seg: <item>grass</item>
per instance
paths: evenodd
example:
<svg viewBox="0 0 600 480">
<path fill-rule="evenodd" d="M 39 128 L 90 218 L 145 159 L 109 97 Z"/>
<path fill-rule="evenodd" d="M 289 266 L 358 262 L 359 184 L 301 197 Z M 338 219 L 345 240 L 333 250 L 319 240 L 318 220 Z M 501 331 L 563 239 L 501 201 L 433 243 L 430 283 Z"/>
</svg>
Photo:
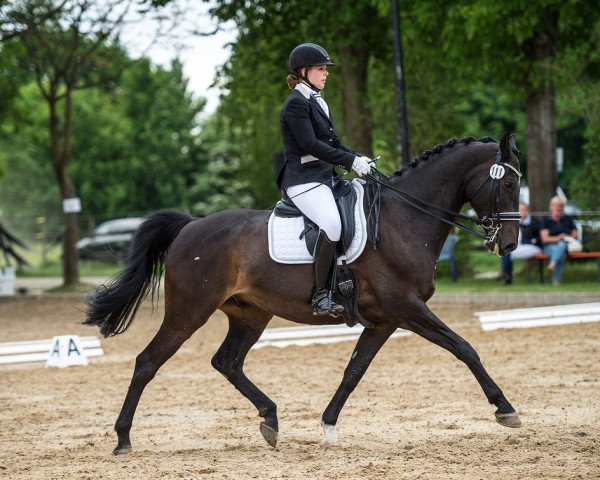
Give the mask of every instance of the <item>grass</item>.
<svg viewBox="0 0 600 480">
<path fill-rule="evenodd" d="M 539 283 L 538 276 L 532 277 L 532 283 L 528 282 L 527 277 L 515 276 L 511 285 L 506 285 L 501 281 L 493 279 L 489 279 L 459 278 L 459 281 L 455 283 L 446 277 L 436 279 L 436 292 L 457 292 L 455 293 L 477 292 L 517 293 L 524 292 L 598 292 L 600 299 L 600 282 L 596 282 L 595 276 L 593 280 L 585 280 L 573 278 L 565 272 L 562 283 L 558 286 L 554 288 L 546 275 L 544 284 Z"/>
<path fill-rule="evenodd" d="M 459 277 L 458 282 L 452 282 L 449 276 L 447 266 L 441 263 L 438 269 L 438 274 L 436 280 L 436 292 L 499 292 L 503 293 L 528 292 L 596 292 L 600 292 L 600 283 L 597 278 L 598 266 L 597 259 L 568 261 L 564 269 L 562 283 L 556 287 L 551 284 L 549 272 L 544 270 L 544 283 L 539 283 L 539 273 L 537 269 L 531 273 L 531 284 L 527 273 L 525 261 L 513 261 L 513 283 L 509 286 L 497 278 L 500 272 L 500 261 L 498 256 L 482 251 L 475 251 L 471 253 L 470 264 L 473 273 Z M 482 279 L 481 273 L 488 274 Z"/>
<path fill-rule="evenodd" d="M 81 260 L 79 263 L 80 277 L 110 277 L 122 269 L 122 266 L 103 262 L 88 260 Z M 17 275 L 21 277 L 58 277 L 62 276 L 62 263 L 59 261 L 52 261 L 36 267 L 26 267 L 18 271 Z"/>
<path fill-rule="evenodd" d="M 60 246 L 46 247 L 39 243 L 31 243 L 30 247 L 27 251 L 21 252 L 29 265 L 18 270 L 17 275 L 20 277 L 58 277 L 62 276 L 63 267 L 62 264 L 62 250 Z M 100 261 L 90 260 L 81 260 L 79 263 L 80 277 L 104 277 L 108 278 L 118 272 L 122 266 Z"/>
</svg>

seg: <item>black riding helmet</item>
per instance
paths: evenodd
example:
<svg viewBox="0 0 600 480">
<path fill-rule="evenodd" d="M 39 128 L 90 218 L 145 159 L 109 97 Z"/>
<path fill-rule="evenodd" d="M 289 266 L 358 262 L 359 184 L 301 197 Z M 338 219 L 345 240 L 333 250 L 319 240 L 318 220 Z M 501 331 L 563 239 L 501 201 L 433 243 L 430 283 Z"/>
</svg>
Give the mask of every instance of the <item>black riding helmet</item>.
<svg viewBox="0 0 600 480">
<path fill-rule="evenodd" d="M 326 65 L 333 66 L 336 64 L 331 61 L 327 52 L 319 45 L 312 43 L 305 43 L 297 46 L 291 53 L 289 59 L 289 67 L 292 72 L 298 73 L 301 68 L 317 65 Z"/>
</svg>

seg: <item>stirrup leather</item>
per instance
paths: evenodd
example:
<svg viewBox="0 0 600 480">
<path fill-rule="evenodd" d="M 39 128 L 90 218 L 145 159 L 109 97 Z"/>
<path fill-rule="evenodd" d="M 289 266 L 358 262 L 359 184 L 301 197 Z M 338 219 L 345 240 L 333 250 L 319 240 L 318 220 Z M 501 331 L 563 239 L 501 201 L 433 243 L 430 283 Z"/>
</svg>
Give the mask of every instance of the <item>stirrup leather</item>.
<svg viewBox="0 0 600 480">
<path fill-rule="evenodd" d="M 332 242 L 327 236 L 325 232 L 321 230 L 316 243 L 314 253 L 315 292 L 312 299 L 313 315 L 330 315 L 335 317 L 344 311 L 344 307 L 335 302 L 332 297 L 331 285 L 331 277 L 335 262 L 335 258 L 336 242 Z"/>
</svg>

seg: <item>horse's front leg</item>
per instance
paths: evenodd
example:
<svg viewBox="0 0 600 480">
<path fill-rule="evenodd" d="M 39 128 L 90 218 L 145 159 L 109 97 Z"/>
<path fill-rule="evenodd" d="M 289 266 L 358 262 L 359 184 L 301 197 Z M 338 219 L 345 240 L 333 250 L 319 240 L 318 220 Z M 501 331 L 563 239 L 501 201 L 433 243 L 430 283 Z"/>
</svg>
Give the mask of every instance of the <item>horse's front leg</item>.
<svg viewBox="0 0 600 480">
<path fill-rule="evenodd" d="M 363 376 L 376 354 L 396 329 L 396 327 L 391 325 L 377 325 L 372 329 L 364 329 L 353 352 L 347 368 L 346 367 L 342 381 L 322 416 L 322 424 L 324 431 L 324 435 L 323 446 L 333 446 L 337 444 L 337 434 L 335 426 L 342 408 L 350 395 L 354 390 Z"/>
<path fill-rule="evenodd" d="M 464 362 L 471 371 L 480 385 L 489 402 L 497 407 L 495 414 L 497 422 L 502 425 L 515 428 L 521 426 L 521 422 L 515 410 L 506 398 L 501 390 L 484 368 L 476 351 L 467 341 L 454 332 L 437 317 L 423 302 L 418 301 L 413 304 L 406 311 L 417 312 L 412 318 L 407 320 L 407 324 L 403 326 L 435 344 L 444 348 L 450 352 L 458 359 Z"/>
</svg>

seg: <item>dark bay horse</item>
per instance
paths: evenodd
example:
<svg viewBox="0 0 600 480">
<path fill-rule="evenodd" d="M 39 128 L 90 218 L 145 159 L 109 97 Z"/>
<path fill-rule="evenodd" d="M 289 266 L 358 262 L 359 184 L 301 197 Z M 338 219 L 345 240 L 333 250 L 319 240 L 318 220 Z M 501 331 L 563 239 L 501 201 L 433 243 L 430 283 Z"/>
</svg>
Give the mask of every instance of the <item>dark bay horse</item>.
<svg viewBox="0 0 600 480">
<path fill-rule="evenodd" d="M 138 230 L 125 268 L 109 283 L 100 287 L 90 296 L 85 324 L 99 326 L 103 336 L 112 336 L 127 330 L 140 304 L 156 288 L 165 267 L 165 313 L 163 322 L 155 336 L 137 358 L 131 383 L 115 427 L 118 437 L 115 455 L 131 451 L 129 435 L 135 411 L 144 389 L 160 368 L 218 308 L 229 318 L 229 329 L 224 341 L 212 359 L 212 365 L 255 405 L 261 418 L 260 431 L 269 445 L 276 446 L 278 431 L 277 405 L 245 376 L 243 369 L 245 357 L 274 315 L 303 324 L 336 324 L 344 321 L 325 316 L 313 316 L 310 300 L 313 288 L 312 265 L 285 265 L 272 261 L 268 251 L 266 222 L 270 211 L 226 210 L 199 220 L 173 210 L 150 215 Z M 467 365 L 479 383 L 488 401 L 496 407 L 496 420 L 504 426 L 517 427 L 521 425 L 518 415 L 501 390 L 485 370 L 475 350 L 431 312 L 426 303 L 435 292 L 434 276 L 437 259 L 452 226 L 406 203 L 398 195 L 398 191 L 456 213 L 468 201 L 474 208 L 487 234 L 486 247 L 502 256 L 516 248 L 518 233 L 519 165 L 513 137 L 505 133 L 499 144 L 490 138 L 453 140 L 426 153 L 389 179 L 389 188 L 382 188 L 379 247 L 366 250 L 351 266 L 360 281 L 359 312 L 376 326 L 363 330 L 338 388 L 322 416 L 326 444 L 336 442 L 335 426 L 342 408 L 379 350 L 397 327 L 409 330 L 446 349 Z M 498 166 L 504 175 L 498 176 Z"/>
</svg>

